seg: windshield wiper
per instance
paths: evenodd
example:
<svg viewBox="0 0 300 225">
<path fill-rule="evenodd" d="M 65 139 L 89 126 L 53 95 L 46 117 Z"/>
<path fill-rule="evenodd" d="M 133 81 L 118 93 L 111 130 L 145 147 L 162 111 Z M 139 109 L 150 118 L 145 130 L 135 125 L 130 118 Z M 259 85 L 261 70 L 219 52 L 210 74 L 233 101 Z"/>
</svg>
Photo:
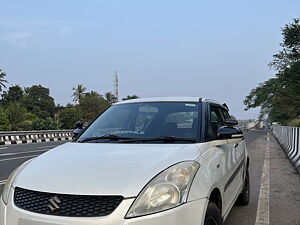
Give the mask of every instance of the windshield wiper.
<svg viewBox="0 0 300 225">
<path fill-rule="evenodd" d="M 142 142 L 148 142 L 155 141 L 172 142 L 180 141 L 187 142 L 191 142 L 195 143 L 196 141 L 195 139 L 189 138 L 180 138 L 172 136 L 159 136 L 161 137 L 151 138 L 135 138 L 127 140 L 125 140 L 118 143 L 125 143 Z"/>
<path fill-rule="evenodd" d="M 124 137 L 111 134 L 107 134 L 102 136 L 92 137 L 86 138 L 78 142 L 81 142 L 79 143 L 95 140 L 105 139 L 114 140 L 129 140 L 134 139 L 129 137 Z"/>
</svg>

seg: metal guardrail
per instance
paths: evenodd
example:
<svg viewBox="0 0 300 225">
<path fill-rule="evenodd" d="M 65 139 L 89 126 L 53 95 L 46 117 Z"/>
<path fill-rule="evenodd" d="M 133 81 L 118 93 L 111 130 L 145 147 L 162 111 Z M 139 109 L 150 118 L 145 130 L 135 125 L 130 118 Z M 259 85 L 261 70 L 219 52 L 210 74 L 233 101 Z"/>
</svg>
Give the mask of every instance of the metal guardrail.
<svg viewBox="0 0 300 225">
<path fill-rule="evenodd" d="M 287 156 L 298 171 L 300 174 L 300 127 L 292 127 L 276 125 L 273 125 L 271 129 L 273 134 L 277 140 L 284 150 Z"/>
<path fill-rule="evenodd" d="M 71 130 L 35 130 L 31 131 L 0 131 L 0 136 L 14 135 L 31 134 L 37 134 L 54 133 L 68 133 L 73 131 Z"/>
<path fill-rule="evenodd" d="M 72 140 L 73 134 L 72 130 L 43 130 L 39 131 L 16 131 L 0 132 L 0 145 L 20 144 L 29 143 L 47 142 L 50 141 L 71 140 Z"/>
</svg>

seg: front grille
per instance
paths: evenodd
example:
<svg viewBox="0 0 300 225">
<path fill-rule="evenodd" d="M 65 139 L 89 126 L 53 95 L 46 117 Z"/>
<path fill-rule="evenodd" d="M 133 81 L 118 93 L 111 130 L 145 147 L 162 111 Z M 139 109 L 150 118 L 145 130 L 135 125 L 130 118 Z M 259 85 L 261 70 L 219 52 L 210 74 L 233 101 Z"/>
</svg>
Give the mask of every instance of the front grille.
<svg viewBox="0 0 300 225">
<path fill-rule="evenodd" d="M 124 198 L 121 196 L 96 196 L 74 195 L 57 194 L 41 192 L 33 191 L 20 188 L 16 187 L 14 194 L 14 202 L 16 206 L 20 208 L 31 212 L 49 215 L 61 216 L 72 217 L 97 217 L 106 216 L 110 214 L 117 208 Z"/>
</svg>

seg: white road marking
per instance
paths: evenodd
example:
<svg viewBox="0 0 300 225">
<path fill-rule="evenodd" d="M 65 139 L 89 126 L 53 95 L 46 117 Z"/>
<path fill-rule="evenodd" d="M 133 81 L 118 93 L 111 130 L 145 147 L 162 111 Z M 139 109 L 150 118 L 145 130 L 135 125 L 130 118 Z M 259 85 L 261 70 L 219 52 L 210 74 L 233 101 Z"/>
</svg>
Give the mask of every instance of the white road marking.
<svg viewBox="0 0 300 225">
<path fill-rule="evenodd" d="M 37 156 L 39 155 L 33 155 L 29 156 L 19 157 L 14 158 L 4 159 L 0 159 L 0 162 L 5 161 L 14 160 L 28 158 L 32 158 Z"/>
<path fill-rule="evenodd" d="M 0 186 L 2 185 L 6 185 L 4 184 L 8 181 L 6 180 L 1 180 L 0 182 Z"/>
<path fill-rule="evenodd" d="M 269 182 L 270 162 L 270 139 L 269 134 L 268 132 L 267 138 L 266 149 L 264 162 L 262 176 L 260 190 L 258 204 L 256 216 L 256 220 L 255 225 L 269 225 Z"/>
<path fill-rule="evenodd" d="M 50 145 L 46 146 L 36 147 L 39 149 L 52 148 L 58 147 L 54 145 L 55 146 L 48 146 Z"/>
<path fill-rule="evenodd" d="M 0 150 L 3 150 L 9 148 L 7 147 L 0 147 Z"/>
<path fill-rule="evenodd" d="M 0 154 L 0 157 L 4 156 L 8 156 L 22 154 L 30 153 L 39 152 L 44 152 L 50 149 L 45 149 L 43 150 L 29 151 L 22 152 L 10 153 L 6 153 Z"/>
</svg>

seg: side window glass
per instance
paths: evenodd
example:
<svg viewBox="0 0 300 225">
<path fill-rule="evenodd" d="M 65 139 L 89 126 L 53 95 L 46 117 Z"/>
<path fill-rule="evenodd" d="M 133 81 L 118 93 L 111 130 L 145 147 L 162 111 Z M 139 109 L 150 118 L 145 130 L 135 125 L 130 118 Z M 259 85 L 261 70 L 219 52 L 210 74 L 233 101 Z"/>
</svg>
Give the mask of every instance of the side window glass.
<svg viewBox="0 0 300 225">
<path fill-rule="evenodd" d="M 227 110 L 223 109 L 221 109 L 224 119 L 231 119 L 231 117 Z"/>
<path fill-rule="evenodd" d="M 210 114 L 209 127 L 208 131 L 208 135 L 210 138 L 211 139 L 215 140 L 217 137 L 217 131 L 219 127 L 224 126 L 224 120 L 221 112 L 219 107 L 213 106 L 211 108 Z"/>
</svg>

